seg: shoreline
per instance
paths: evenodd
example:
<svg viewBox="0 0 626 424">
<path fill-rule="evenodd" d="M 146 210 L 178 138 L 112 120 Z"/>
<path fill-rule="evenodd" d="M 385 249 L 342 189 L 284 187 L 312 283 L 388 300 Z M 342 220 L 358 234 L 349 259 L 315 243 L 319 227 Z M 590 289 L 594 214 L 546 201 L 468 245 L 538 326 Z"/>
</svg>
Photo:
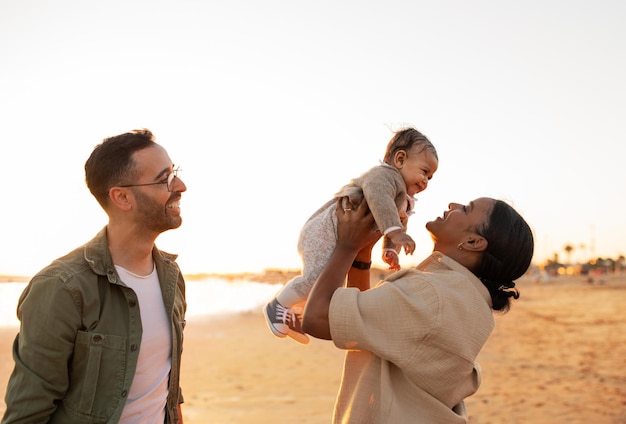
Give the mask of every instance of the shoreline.
<svg viewBox="0 0 626 424">
<path fill-rule="evenodd" d="M 296 276 L 301 274 L 301 269 L 276 269 L 272 268 L 257 272 L 225 273 L 205 273 L 183 274 L 185 281 L 190 283 L 196 281 L 204 280 L 212 278 L 220 279 L 231 282 L 234 281 L 245 281 L 270 284 L 284 284 Z M 32 276 L 0 274 L 0 283 L 18 282 L 20 283 L 29 282 Z M 379 281 L 392 272 L 376 267 L 371 268 L 372 281 Z"/>
</svg>

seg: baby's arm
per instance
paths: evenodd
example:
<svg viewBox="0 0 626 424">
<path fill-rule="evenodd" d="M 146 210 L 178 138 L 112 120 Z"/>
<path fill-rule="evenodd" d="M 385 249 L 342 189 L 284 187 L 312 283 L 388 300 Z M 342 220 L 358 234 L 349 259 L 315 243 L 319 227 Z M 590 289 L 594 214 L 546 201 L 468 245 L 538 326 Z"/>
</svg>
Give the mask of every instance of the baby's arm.
<svg viewBox="0 0 626 424">
<path fill-rule="evenodd" d="M 405 253 L 412 254 L 415 248 L 415 243 L 412 238 L 402 231 L 400 230 L 396 230 L 389 233 L 384 237 L 383 246 L 383 254 L 382 258 L 385 263 L 389 265 L 389 269 L 392 270 L 397 271 L 401 269 L 399 262 L 399 253 L 404 246 Z"/>
</svg>

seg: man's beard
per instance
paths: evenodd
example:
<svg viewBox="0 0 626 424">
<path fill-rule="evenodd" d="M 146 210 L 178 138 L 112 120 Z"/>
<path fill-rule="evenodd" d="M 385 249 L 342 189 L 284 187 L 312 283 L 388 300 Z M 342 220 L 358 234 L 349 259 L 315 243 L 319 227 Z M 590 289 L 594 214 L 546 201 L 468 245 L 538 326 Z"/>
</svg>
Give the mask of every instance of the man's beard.
<svg viewBox="0 0 626 424">
<path fill-rule="evenodd" d="M 144 226 L 150 231 L 161 233 L 171 229 L 178 228 L 182 223 L 182 219 L 180 215 L 170 216 L 166 205 L 158 203 L 150 197 L 138 191 L 135 192 L 135 197 L 137 201 L 139 216 L 139 223 Z M 172 195 L 167 203 L 169 204 L 173 199 Z"/>
</svg>

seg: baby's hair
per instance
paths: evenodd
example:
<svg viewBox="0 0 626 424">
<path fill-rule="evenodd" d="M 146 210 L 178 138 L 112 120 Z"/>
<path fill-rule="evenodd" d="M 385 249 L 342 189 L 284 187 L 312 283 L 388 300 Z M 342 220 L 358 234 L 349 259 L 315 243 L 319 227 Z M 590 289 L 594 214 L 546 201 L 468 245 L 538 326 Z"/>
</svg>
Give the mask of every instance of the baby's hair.
<svg viewBox="0 0 626 424">
<path fill-rule="evenodd" d="M 420 146 L 422 147 L 419 153 L 426 151 L 430 151 L 438 161 L 437 151 L 434 146 L 428 138 L 416 129 L 411 127 L 406 127 L 395 132 L 388 144 L 387 147 L 384 158 L 384 162 L 390 164 L 393 162 L 393 158 L 396 153 L 401 150 L 409 151 L 414 146 Z"/>
</svg>

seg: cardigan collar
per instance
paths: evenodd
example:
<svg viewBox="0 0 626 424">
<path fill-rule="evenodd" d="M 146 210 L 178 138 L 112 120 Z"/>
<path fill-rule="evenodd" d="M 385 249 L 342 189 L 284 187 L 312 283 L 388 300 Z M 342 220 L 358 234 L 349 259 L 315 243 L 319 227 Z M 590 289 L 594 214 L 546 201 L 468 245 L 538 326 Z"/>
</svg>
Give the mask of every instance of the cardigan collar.
<svg viewBox="0 0 626 424">
<path fill-rule="evenodd" d="M 452 270 L 463 274 L 481 294 L 490 307 L 493 307 L 491 296 L 488 290 L 478 277 L 477 277 L 467 268 L 451 258 L 437 251 L 435 251 L 415 268 L 419 270 L 429 272 L 439 270 Z"/>
</svg>

